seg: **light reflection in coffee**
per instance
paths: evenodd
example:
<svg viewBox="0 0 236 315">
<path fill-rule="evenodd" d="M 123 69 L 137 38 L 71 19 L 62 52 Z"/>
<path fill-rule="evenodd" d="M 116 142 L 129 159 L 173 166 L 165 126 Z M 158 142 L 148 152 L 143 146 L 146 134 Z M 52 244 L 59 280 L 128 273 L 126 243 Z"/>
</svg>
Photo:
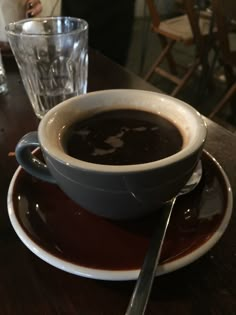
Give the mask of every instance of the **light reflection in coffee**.
<svg viewBox="0 0 236 315">
<path fill-rule="evenodd" d="M 183 138 L 180 131 L 173 123 L 159 115 L 153 113 L 137 110 L 124 109 L 126 110 L 114 110 L 102 112 L 84 120 L 75 122 L 68 128 L 63 137 L 63 144 L 67 154 L 77 159 L 97 164 L 114 165 L 128 165 L 146 163 L 162 159 L 174 154 L 181 150 L 183 143 Z"/>
</svg>

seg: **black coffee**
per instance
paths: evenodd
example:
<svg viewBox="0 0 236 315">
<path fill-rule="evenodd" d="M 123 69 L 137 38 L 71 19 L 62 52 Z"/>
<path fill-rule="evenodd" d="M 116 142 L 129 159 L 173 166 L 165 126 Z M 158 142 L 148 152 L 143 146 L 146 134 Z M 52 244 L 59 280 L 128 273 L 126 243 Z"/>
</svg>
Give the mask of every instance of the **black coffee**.
<svg viewBox="0 0 236 315">
<path fill-rule="evenodd" d="M 135 110 L 114 110 L 100 113 L 89 118 L 75 123 L 70 127 L 64 135 L 63 142 L 65 150 L 68 155 L 81 160 L 98 164 L 115 165 L 125 165 L 146 163 L 162 159 L 178 152 L 182 148 L 183 140 L 181 133 L 175 125 L 168 120 L 158 115 L 143 111 Z"/>
</svg>

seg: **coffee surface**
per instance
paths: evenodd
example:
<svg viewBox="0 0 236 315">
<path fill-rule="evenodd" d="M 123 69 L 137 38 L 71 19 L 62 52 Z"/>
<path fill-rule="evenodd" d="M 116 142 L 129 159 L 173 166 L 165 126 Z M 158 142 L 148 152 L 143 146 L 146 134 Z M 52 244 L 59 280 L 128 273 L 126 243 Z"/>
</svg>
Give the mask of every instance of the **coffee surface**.
<svg viewBox="0 0 236 315">
<path fill-rule="evenodd" d="M 64 148 L 67 154 L 77 159 L 97 164 L 112 165 L 126 165 L 146 163 L 162 159 L 172 155 L 181 150 L 183 143 L 183 139 L 181 133 L 175 125 L 168 120 L 158 115 L 143 111 L 137 110 L 128 110 L 115 110 L 99 113 L 82 121 L 78 121 L 68 128 L 64 135 L 63 140 Z"/>
</svg>

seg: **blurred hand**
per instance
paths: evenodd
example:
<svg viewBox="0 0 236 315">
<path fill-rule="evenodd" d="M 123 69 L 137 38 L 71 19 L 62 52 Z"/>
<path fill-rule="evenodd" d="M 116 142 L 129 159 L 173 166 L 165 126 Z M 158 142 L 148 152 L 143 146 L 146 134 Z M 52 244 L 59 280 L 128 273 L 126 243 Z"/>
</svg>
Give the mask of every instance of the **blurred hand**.
<svg viewBox="0 0 236 315">
<path fill-rule="evenodd" d="M 40 0 L 26 0 L 25 5 L 25 12 L 26 18 L 35 17 L 39 14 L 41 13 L 42 9 L 42 5 Z"/>
</svg>

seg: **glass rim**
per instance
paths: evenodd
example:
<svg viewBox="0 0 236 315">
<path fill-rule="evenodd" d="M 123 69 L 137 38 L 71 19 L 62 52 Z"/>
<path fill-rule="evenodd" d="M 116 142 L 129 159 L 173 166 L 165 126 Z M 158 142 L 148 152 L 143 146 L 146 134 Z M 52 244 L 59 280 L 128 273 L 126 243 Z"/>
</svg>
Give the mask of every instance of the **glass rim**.
<svg viewBox="0 0 236 315">
<path fill-rule="evenodd" d="M 8 24 L 5 26 L 5 30 L 7 33 L 7 35 L 17 36 L 24 37 L 35 37 L 41 35 L 46 36 L 44 37 L 63 36 L 67 35 L 65 36 L 71 35 L 75 33 L 81 33 L 87 31 L 89 26 L 87 21 L 83 19 L 74 17 L 66 16 L 56 16 L 52 17 L 39 17 L 22 19 L 18 21 L 12 22 Z M 74 29 L 65 33 L 45 33 L 41 32 L 35 33 L 25 33 L 21 31 L 17 33 L 14 29 L 16 26 L 31 22 L 41 22 L 56 21 L 56 20 L 60 21 L 65 20 L 73 21 L 81 23 L 84 26 L 80 29 Z"/>
</svg>

